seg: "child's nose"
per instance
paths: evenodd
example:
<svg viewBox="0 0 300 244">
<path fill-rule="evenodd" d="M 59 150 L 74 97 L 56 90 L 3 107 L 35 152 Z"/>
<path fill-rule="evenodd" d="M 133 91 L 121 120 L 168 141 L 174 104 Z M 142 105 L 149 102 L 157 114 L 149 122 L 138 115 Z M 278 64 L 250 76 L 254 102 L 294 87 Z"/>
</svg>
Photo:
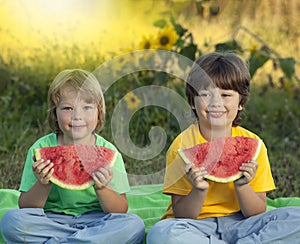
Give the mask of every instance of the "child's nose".
<svg viewBox="0 0 300 244">
<path fill-rule="evenodd" d="M 216 106 L 218 106 L 222 105 L 222 101 L 221 97 L 219 93 L 214 93 L 211 97 L 211 105 Z"/>
<path fill-rule="evenodd" d="M 76 108 L 77 109 L 73 109 L 72 118 L 73 119 L 78 120 L 76 119 L 81 119 L 81 115 L 82 116 L 81 110 Z"/>
</svg>

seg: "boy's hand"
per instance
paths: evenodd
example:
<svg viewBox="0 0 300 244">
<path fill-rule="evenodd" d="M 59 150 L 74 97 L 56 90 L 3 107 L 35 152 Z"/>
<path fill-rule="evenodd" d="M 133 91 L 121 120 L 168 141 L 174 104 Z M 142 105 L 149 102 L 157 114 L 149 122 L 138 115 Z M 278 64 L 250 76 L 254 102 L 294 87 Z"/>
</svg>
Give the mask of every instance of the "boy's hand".
<svg viewBox="0 0 300 244">
<path fill-rule="evenodd" d="M 94 187 L 95 189 L 96 190 L 101 189 L 108 185 L 111 180 L 112 180 L 113 176 L 112 168 L 110 166 L 106 166 L 102 168 L 101 168 L 92 175 L 93 179 L 95 183 Z"/>
<path fill-rule="evenodd" d="M 187 176 L 191 184 L 196 188 L 200 190 L 204 190 L 208 189 L 209 185 L 209 184 L 203 177 L 208 174 L 204 167 L 197 167 L 192 164 L 187 164 L 189 165 L 186 165 L 184 170 L 185 170 Z"/>
<path fill-rule="evenodd" d="M 236 186 L 241 186 L 247 184 L 252 181 L 253 178 L 255 177 L 258 166 L 258 163 L 254 161 L 250 160 L 246 163 L 242 164 L 242 167 L 241 165 L 240 169 L 243 173 L 243 177 L 242 177 L 234 182 Z"/>
<path fill-rule="evenodd" d="M 34 174 L 38 181 L 42 184 L 48 184 L 51 177 L 54 171 L 53 164 L 49 160 L 45 161 L 42 159 L 35 161 L 32 166 L 32 169 Z"/>
</svg>

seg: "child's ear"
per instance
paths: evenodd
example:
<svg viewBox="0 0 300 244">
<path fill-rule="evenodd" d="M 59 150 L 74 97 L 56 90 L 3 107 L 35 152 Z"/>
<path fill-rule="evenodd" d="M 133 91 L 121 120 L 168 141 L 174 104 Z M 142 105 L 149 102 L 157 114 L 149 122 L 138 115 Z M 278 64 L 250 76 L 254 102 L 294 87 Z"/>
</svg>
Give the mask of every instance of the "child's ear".
<svg viewBox="0 0 300 244">
<path fill-rule="evenodd" d="M 242 111 L 244 106 L 240 104 L 238 107 L 238 110 L 241 111 Z"/>
</svg>

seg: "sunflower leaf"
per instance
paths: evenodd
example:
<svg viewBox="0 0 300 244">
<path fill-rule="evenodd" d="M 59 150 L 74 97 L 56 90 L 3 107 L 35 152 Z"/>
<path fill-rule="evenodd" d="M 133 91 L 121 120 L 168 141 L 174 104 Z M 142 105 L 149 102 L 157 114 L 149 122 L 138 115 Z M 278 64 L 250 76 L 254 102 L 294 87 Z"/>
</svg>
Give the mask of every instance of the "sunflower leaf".
<svg viewBox="0 0 300 244">
<path fill-rule="evenodd" d="M 183 28 L 181 25 L 177 24 L 175 25 L 174 26 L 174 27 L 178 35 L 181 37 L 187 32 L 187 29 Z"/>
<path fill-rule="evenodd" d="M 178 48 L 183 48 L 185 44 L 185 41 L 181 39 L 178 39 L 176 43 L 176 46 L 180 47 Z"/>
<path fill-rule="evenodd" d="M 189 45 L 183 48 L 182 49 L 180 52 L 180 54 L 194 61 L 195 59 L 197 49 L 197 45 L 193 44 L 189 44 Z"/>
<path fill-rule="evenodd" d="M 252 51 L 250 57 L 248 61 L 249 63 L 249 69 L 251 77 L 253 77 L 256 71 L 266 63 L 269 59 L 269 55 L 265 50 L 261 49 L 262 50 L 256 50 Z"/>
<path fill-rule="evenodd" d="M 164 28 L 165 27 L 167 23 L 165 19 L 161 19 L 159 20 L 158 20 L 154 22 L 154 26 L 161 28 Z"/>
<path fill-rule="evenodd" d="M 183 26 L 177 23 L 176 22 L 174 18 L 175 17 L 171 17 L 171 20 L 170 20 L 175 29 L 178 36 L 181 37 L 185 34 L 188 30 L 182 27 Z"/>
<path fill-rule="evenodd" d="M 235 41 L 234 39 L 223 43 L 216 44 L 215 47 L 216 51 L 224 51 L 233 50 L 237 50 L 241 51 L 242 50 L 239 44 L 236 40 Z"/>
<path fill-rule="evenodd" d="M 292 77 L 295 73 L 295 63 L 296 63 L 294 58 L 280 58 L 279 61 L 280 66 L 285 75 L 288 79 L 291 79 Z"/>
</svg>

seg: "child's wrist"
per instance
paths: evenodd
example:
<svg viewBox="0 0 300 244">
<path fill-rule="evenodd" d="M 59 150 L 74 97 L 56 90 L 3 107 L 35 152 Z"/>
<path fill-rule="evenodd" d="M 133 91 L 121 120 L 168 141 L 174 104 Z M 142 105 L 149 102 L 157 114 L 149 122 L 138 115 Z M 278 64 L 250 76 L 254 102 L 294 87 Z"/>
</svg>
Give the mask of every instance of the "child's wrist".
<svg viewBox="0 0 300 244">
<path fill-rule="evenodd" d="M 99 187 L 95 185 L 93 186 L 95 191 L 104 189 L 106 186 L 107 185 L 103 185 Z"/>
</svg>

